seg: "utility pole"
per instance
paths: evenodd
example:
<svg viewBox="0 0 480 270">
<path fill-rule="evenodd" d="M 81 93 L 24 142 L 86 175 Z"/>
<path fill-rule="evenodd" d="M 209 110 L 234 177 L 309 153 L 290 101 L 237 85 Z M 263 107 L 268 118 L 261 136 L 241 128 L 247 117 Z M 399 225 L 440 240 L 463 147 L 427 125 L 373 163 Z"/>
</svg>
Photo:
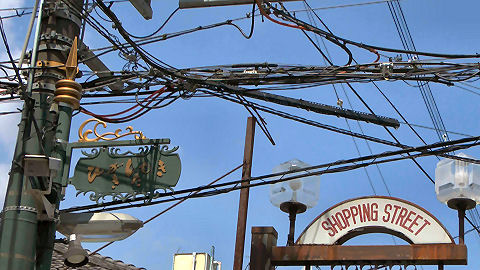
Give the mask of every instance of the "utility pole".
<svg viewBox="0 0 480 270">
<path fill-rule="evenodd" d="M 242 188 L 240 192 L 239 207 L 238 211 L 237 228 L 235 247 L 234 260 L 233 270 L 242 270 L 245 238 L 249 196 L 249 189 L 248 185 L 250 184 L 252 161 L 254 141 L 256 119 L 250 116 L 247 121 L 246 136 L 245 138 L 244 155 L 242 173 Z"/>
<path fill-rule="evenodd" d="M 29 76 L 26 90 L 22 94 L 24 104 L 5 200 L 0 231 L 0 266 L 4 269 L 26 270 L 31 269 L 50 269 L 55 233 L 55 219 L 57 218 L 59 202 L 63 195 L 61 181 L 62 175 L 61 164 L 56 166 L 59 174 L 52 175 L 50 170 L 55 161 L 63 162 L 64 148 L 68 142 L 72 113 L 81 97 L 77 83 L 56 85 L 57 81 L 64 79 L 70 68 L 65 66 L 68 54 L 75 38 L 80 32 L 81 19 L 77 12 L 83 9 L 84 0 L 42 0 L 38 17 L 37 26 L 30 64 Z M 71 95 L 71 99 L 64 98 Z"/>
</svg>

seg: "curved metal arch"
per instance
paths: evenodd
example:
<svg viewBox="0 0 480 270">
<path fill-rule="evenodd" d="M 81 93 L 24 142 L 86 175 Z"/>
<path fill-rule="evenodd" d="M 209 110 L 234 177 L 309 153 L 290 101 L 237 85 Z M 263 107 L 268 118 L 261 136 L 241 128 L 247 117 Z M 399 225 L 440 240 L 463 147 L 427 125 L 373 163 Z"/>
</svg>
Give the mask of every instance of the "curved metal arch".
<svg viewBox="0 0 480 270">
<path fill-rule="evenodd" d="M 305 229 L 297 239 L 296 244 L 307 244 L 340 245 L 351 239 L 360 235 L 371 233 L 380 233 L 389 234 L 400 238 L 411 244 L 442 243 L 454 243 L 453 238 L 436 217 L 423 208 L 411 202 L 403 200 L 398 198 L 382 196 L 367 196 L 344 201 L 331 207 L 315 218 Z M 379 216 L 376 221 L 363 222 L 359 222 L 353 226 L 348 225 L 349 228 L 343 228 L 332 236 L 328 235 L 327 229 L 322 227 L 322 223 L 343 211 L 348 211 L 349 207 L 362 204 L 376 204 Z M 399 226 L 397 221 L 395 225 L 391 222 L 384 222 L 380 216 L 385 209 L 384 208 L 387 204 L 396 206 L 407 209 L 410 211 L 415 211 L 415 215 L 421 215 L 423 220 L 428 220 L 428 225 L 414 232 L 406 230 L 406 225 Z M 417 235 L 423 230 L 421 238 Z"/>
</svg>

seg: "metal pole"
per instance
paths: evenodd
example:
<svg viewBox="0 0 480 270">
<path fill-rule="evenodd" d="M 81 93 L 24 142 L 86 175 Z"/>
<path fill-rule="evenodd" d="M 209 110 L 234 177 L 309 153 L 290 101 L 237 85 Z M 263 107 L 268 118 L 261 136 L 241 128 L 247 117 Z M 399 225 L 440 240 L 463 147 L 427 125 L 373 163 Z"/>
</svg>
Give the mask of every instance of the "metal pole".
<svg viewBox="0 0 480 270">
<path fill-rule="evenodd" d="M 18 64 L 18 68 L 21 69 L 23 64 L 23 62 L 28 44 L 30 39 L 31 34 L 37 13 L 37 11 L 39 4 L 39 0 L 35 0 L 35 2 L 31 18 L 27 32 L 27 34 L 25 38 L 21 54 L 19 60 Z M 35 36 L 36 40 L 34 41 L 38 42 L 38 36 Z M 40 33 L 39 29 L 36 30 L 39 31 L 35 33 Z M 42 4 L 40 6 L 44 5 L 43 4 L 43 0 L 42 0 Z M 38 48 L 36 47 L 34 46 L 34 48 Z"/>
<path fill-rule="evenodd" d="M 34 268 L 35 258 L 35 244 L 37 236 L 37 211 L 34 199 L 28 191 L 30 184 L 24 176 L 22 166 L 23 158 L 26 153 L 33 153 L 37 152 L 38 146 L 37 136 L 32 131 L 32 118 L 37 117 L 42 101 L 42 97 L 37 94 L 31 96 L 31 92 L 34 76 L 34 71 L 30 70 L 27 84 L 27 88 L 23 96 L 24 104 L 17 137 L 17 142 L 11 167 L 0 227 L 0 265 L 6 269 L 16 269 L 21 270 Z M 38 45 L 41 27 L 41 20 L 43 13 L 43 7 L 44 1 L 42 0 L 40 6 L 38 17 L 30 67 L 34 67 L 36 62 Z"/>
<path fill-rule="evenodd" d="M 80 25 L 80 19 L 73 10 L 70 16 L 57 15 L 57 12 L 65 14 L 64 10 L 74 6 L 80 11 L 84 0 L 42 0 L 40 5 L 32 55 L 30 63 L 30 71 L 26 90 L 22 96 L 25 102 L 19 129 L 16 147 L 8 184 L 0 230 L 0 265 L 2 269 L 17 269 L 21 270 L 38 269 L 50 269 L 55 233 L 55 225 L 54 218 L 47 218 L 39 221 L 37 214 L 44 216 L 41 211 L 42 205 L 32 194 L 31 180 L 36 181 L 38 177 L 25 177 L 23 171 L 23 162 L 26 154 L 35 154 L 47 157 L 57 157 L 62 158 L 62 147 L 68 140 L 72 109 L 68 104 L 61 104 L 51 107 L 55 89 L 55 84 L 58 78 L 65 77 L 65 71 L 58 68 L 45 66 L 41 69 L 32 69 L 38 67 L 37 56 L 39 61 L 65 64 L 66 60 L 66 53 L 62 50 L 57 50 L 55 45 L 71 46 L 73 38 L 79 34 Z M 45 196 L 58 210 L 58 204 L 62 195 L 60 179 L 63 171 L 59 170 L 60 177 L 54 179 L 51 193 Z M 45 8 L 51 10 L 47 18 L 44 14 Z M 46 36 L 40 41 L 40 35 Z"/>
<path fill-rule="evenodd" d="M 465 209 L 461 208 L 458 209 L 459 227 L 459 243 L 460 245 L 464 245 L 464 225 L 465 213 Z"/>
<path fill-rule="evenodd" d="M 47 136 L 46 146 L 48 144 L 51 151 L 50 157 L 58 158 L 62 161 L 61 168 L 66 160 L 66 147 L 69 140 L 71 122 L 73 110 L 78 108 L 78 100 L 75 102 L 68 102 L 58 96 L 56 91 L 55 96 L 49 109 L 50 113 L 49 124 L 46 130 L 52 130 Z M 77 49 L 77 45 L 74 40 L 80 34 L 81 20 L 77 12 L 82 10 L 85 0 L 70 0 L 66 1 L 58 0 L 51 0 L 51 2 L 56 8 L 62 6 L 73 15 L 67 18 L 54 14 L 50 16 L 46 28 L 47 36 L 60 33 L 65 37 L 66 45 L 72 48 L 71 52 L 75 56 L 71 60 L 75 63 L 66 63 L 66 69 L 71 70 L 73 65 L 76 70 Z M 53 252 L 56 229 L 55 218 L 43 220 L 38 222 L 38 232 L 36 270 L 50 270 Z M 63 197 L 62 190 L 62 182 L 63 170 L 61 169 L 52 181 L 52 192 L 47 196 L 55 208 L 55 214 L 57 216 L 60 202 Z M 81 86 L 73 81 L 76 73 L 75 71 L 70 79 L 67 75 L 67 80 L 53 80 L 52 83 L 55 83 L 55 90 L 59 87 L 58 83 L 61 82 L 62 91 L 81 92 Z M 46 58 L 63 64 L 67 62 L 66 54 L 55 51 L 46 51 Z M 60 76 L 65 78 L 66 71 L 56 69 Z M 46 43 L 51 42 L 47 39 Z"/>
<path fill-rule="evenodd" d="M 9 180 L 2 215 L 0 237 L 0 265 L 6 269 L 20 270 L 27 269 L 33 269 L 35 258 L 35 247 L 37 224 L 37 216 L 35 204 L 33 198 L 27 191 L 29 184 L 24 179 L 21 166 L 24 154 L 28 150 L 25 142 L 31 132 L 30 109 L 26 99 L 19 127 L 17 139 L 17 144 L 15 148 L 14 157 L 9 175 Z"/>
<path fill-rule="evenodd" d="M 246 227 L 247 216 L 249 195 L 249 188 L 243 188 L 240 192 L 239 207 L 238 212 L 237 229 L 235 246 L 234 261 L 233 270 L 242 270 L 244 250 Z M 242 172 L 242 180 L 247 180 L 242 182 L 242 186 L 248 186 L 250 182 L 252 161 L 254 141 L 255 129 L 255 118 L 249 117 L 247 121 L 247 125 L 245 141 L 244 152 L 244 156 Z"/>
<path fill-rule="evenodd" d="M 45 4 L 45 0 L 41 0 L 39 7 L 38 16 L 35 33 L 33 46 L 32 53 L 30 61 L 30 66 L 31 70 L 29 70 L 28 77 L 26 93 L 31 93 L 32 91 L 32 87 L 34 79 L 34 74 L 35 72 L 33 68 L 37 65 L 36 64 L 38 54 L 38 50 L 40 39 L 42 23 L 42 19 L 44 11 L 43 10 Z M 21 67 L 22 63 L 19 64 Z M 23 62 L 23 58 L 22 61 Z"/>
<path fill-rule="evenodd" d="M 295 226 L 297 210 L 295 207 L 291 207 L 289 213 L 289 221 L 290 221 L 288 238 L 287 242 L 287 246 L 293 246 L 294 244 L 294 240 Z"/>
<path fill-rule="evenodd" d="M 38 221 L 38 230 L 37 253 L 36 270 L 50 270 L 53 252 L 56 229 L 56 224 L 54 220 Z M 59 124 L 57 129 L 55 138 L 58 144 L 52 152 L 52 156 L 62 160 L 62 169 L 65 159 L 65 153 L 62 149 L 61 145 L 68 142 L 70 131 L 70 125 L 72 116 L 73 108 L 65 103 L 60 103 L 58 111 L 58 120 L 53 123 Z M 58 176 L 53 180 L 51 197 L 53 198 L 53 202 L 56 210 L 59 209 L 60 200 L 63 195 L 61 194 L 62 188 L 61 182 L 63 169 L 58 174 Z"/>
</svg>

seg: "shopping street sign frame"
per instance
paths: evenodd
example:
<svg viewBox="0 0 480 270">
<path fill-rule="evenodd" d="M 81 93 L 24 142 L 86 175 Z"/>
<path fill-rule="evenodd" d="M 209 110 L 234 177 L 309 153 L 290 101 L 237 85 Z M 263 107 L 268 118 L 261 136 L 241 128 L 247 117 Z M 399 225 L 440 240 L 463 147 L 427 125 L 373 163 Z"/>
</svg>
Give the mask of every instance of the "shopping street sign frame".
<svg viewBox="0 0 480 270">
<path fill-rule="evenodd" d="M 344 201 L 330 208 L 315 218 L 299 237 L 295 244 L 291 246 L 277 246 L 278 232 L 272 227 L 252 227 L 252 233 L 250 265 L 250 270 L 270 270 L 278 266 L 304 266 L 308 267 L 324 265 L 329 266 L 333 269 L 372 269 L 372 266 L 388 269 L 405 268 L 409 266 L 416 270 L 415 265 L 437 265 L 439 269 L 443 269 L 444 265 L 467 265 L 467 247 L 462 243 L 457 245 L 447 230 L 431 213 L 416 204 L 396 198 L 380 196 L 369 196 Z M 378 233 L 394 235 L 407 241 L 410 245 L 363 245 L 359 246 L 341 245 L 348 240 L 367 233 Z"/>
</svg>

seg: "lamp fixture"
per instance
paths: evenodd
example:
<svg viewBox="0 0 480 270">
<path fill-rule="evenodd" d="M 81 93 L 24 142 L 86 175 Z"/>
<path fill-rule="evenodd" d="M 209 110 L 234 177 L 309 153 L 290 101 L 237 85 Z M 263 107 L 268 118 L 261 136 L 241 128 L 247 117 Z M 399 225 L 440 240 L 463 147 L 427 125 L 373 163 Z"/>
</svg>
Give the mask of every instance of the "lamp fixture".
<svg viewBox="0 0 480 270">
<path fill-rule="evenodd" d="M 480 201 L 480 165 L 460 160 L 447 159 L 443 159 L 437 163 L 435 174 L 435 190 L 437 198 L 441 202 L 446 203 L 449 207 L 458 211 L 459 225 L 459 244 L 464 244 L 464 227 L 465 211 L 474 208 Z M 456 156 L 473 159 L 473 158 L 463 153 L 461 153 Z"/>
<path fill-rule="evenodd" d="M 73 234 L 69 236 L 70 241 L 69 242 L 67 251 L 64 255 L 65 259 L 64 262 L 66 266 L 73 267 L 80 267 L 85 265 L 89 262 L 88 255 L 85 249 L 82 248 L 80 239 L 74 234 Z"/>
<path fill-rule="evenodd" d="M 296 215 L 303 212 L 317 204 L 319 198 L 320 184 L 320 176 L 308 176 L 306 177 L 298 178 L 283 182 L 276 183 L 270 186 L 270 200 L 273 205 L 280 208 L 280 210 L 289 214 L 289 218 L 290 224 L 287 245 L 293 245 L 294 241 L 294 236 Z M 310 167 L 310 165 L 297 159 L 293 159 L 279 165 L 273 169 L 273 173 L 280 173 L 282 172 L 299 170 L 299 172 L 289 174 L 289 177 L 296 176 L 306 172 L 300 170 L 304 168 Z"/>
</svg>

